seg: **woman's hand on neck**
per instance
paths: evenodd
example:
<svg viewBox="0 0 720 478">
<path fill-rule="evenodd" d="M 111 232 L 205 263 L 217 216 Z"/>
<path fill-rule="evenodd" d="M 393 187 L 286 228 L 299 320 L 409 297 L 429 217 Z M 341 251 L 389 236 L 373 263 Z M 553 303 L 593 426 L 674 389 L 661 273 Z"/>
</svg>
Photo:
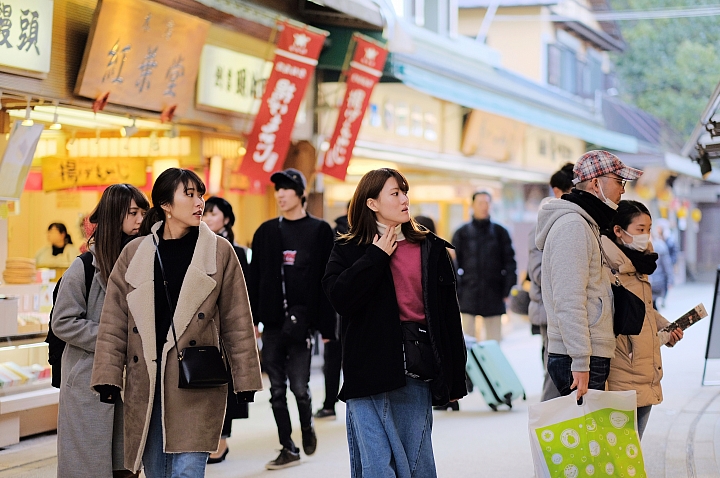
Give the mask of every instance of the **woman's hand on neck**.
<svg viewBox="0 0 720 478">
<path fill-rule="evenodd" d="M 165 226 L 163 229 L 163 239 L 166 240 L 180 239 L 189 232 L 190 227 L 172 218 L 168 219 L 166 216 L 165 222 Z"/>
</svg>

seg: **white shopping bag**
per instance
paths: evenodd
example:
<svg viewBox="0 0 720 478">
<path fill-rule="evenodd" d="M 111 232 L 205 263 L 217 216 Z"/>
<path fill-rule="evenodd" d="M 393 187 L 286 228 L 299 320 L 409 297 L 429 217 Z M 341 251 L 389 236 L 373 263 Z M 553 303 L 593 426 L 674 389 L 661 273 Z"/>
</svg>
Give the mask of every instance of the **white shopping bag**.
<svg viewBox="0 0 720 478">
<path fill-rule="evenodd" d="M 635 391 L 610 392 L 590 390 L 583 397 L 583 405 L 577 405 L 576 393 L 537 404 L 529 407 L 529 432 L 536 478 L 574 478 L 598 476 L 612 476 L 638 478 L 646 477 L 637 426 Z"/>
</svg>

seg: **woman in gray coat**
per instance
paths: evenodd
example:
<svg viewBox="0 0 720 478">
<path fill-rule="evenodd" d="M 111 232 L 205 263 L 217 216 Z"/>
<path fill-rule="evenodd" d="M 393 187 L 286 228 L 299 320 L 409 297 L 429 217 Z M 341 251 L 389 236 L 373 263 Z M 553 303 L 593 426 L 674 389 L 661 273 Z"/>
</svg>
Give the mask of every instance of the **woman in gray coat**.
<svg viewBox="0 0 720 478">
<path fill-rule="evenodd" d="M 128 184 L 116 184 L 107 188 L 89 221 L 97 226 L 89 241 L 95 273 L 87 295 L 84 264 L 80 258 L 76 258 L 64 275 L 60 284 L 53 312 L 52 327 L 56 336 L 67 343 L 62 356 L 62 370 L 59 403 L 57 450 L 58 454 L 58 478 L 99 478 L 133 476 L 124 470 L 123 462 L 122 403 L 112 404 L 101 403 L 90 385 L 98 329 L 106 291 L 107 280 L 124 245 L 136 236 L 149 205 L 147 198 L 140 190 Z"/>
</svg>

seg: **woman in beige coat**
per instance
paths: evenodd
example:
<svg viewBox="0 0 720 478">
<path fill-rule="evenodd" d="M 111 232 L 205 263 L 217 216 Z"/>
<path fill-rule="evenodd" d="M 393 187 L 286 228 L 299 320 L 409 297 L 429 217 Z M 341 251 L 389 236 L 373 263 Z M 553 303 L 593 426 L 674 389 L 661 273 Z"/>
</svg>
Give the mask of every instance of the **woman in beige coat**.
<svg viewBox="0 0 720 478">
<path fill-rule="evenodd" d="M 202 221 L 205 186 L 196 173 L 172 167 L 157 178 L 152 191 L 153 204 L 141 228 L 141 235 L 151 228 L 149 236 L 131 242 L 122 252 L 110 276 L 98 334 L 91 385 L 100 393 L 100 400 L 114 401 L 124 388 L 125 467 L 137 472 L 143 464 L 147 478 L 204 477 L 207 456 L 218 449 L 226 402 L 227 386 L 198 389 L 178 389 L 179 366 L 176 350 L 191 346 L 218 345 L 221 336 L 229 359 L 235 391 L 239 400 L 252 401 L 253 392 L 263 388 L 251 314 L 240 264 L 230 243 L 216 235 Z M 173 316 L 166 296 L 158 256 L 162 259 L 169 295 L 175 309 Z M 170 326 L 171 318 L 177 333 L 177 349 Z"/>
<path fill-rule="evenodd" d="M 639 335 L 621 335 L 617 337 L 615 355 L 611 361 L 608 382 L 608 390 L 619 391 L 635 390 L 637 394 L 637 419 L 639 435 L 643 435 L 652 406 L 662 402 L 662 391 L 660 383 L 663 374 L 660 347 L 664 344 L 671 347 L 681 339 L 683 334 L 679 329 L 670 333 L 658 331 L 670 323 L 653 306 L 651 286 L 647 276 L 655 270 L 658 257 L 652 250 L 649 237 L 652 221 L 649 211 L 641 202 L 624 200 L 619 203 L 616 216 L 611 225 L 612 230 L 603 232 L 602 245 L 606 258 L 606 269 L 610 279 L 614 282 L 616 273 L 622 285 L 645 302 L 646 313 L 642 329 Z"/>
</svg>

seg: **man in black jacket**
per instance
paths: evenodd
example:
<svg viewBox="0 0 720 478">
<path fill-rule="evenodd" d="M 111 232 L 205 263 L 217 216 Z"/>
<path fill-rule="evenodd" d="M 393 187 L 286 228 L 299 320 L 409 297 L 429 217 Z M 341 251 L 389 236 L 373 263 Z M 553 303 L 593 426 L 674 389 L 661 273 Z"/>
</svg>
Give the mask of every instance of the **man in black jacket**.
<svg viewBox="0 0 720 478">
<path fill-rule="evenodd" d="M 304 209 L 306 181 L 302 173 L 293 168 L 272 175 L 271 179 L 275 184 L 275 195 L 281 216 L 261 224 L 253 237 L 252 258 L 247 286 L 255 323 L 263 322 L 263 335 L 262 362 L 270 380 L 271 402 L 282 449 L 278 457 L 267 464 L 266 469 L 280 469 L 299 464 L 299 449 L 291 439 L 292 429 L 286 396 L 288 382 L 297 402 L 301 426 L 303 451 L 308 456 L 315 452 L 317 441 L 313 426 L 311 398 L 309 385 L 313 330 L 319 330 L 323 337 L 332 337 L 335 333 L 335 315 L 321 287 L 321 281 L 333 244 L 333 232 L 328 223 L 310 216 Z"/>
<path fill-rule="evenodd" d="M 452 241 L 456 249 L 458 276 L 458 293 L 464 333 L 475 337 L 476 333 L 475 321 L 477 316 L 482 316 L 486 340 L 502 340 L 501 327 L 501 316 L 506 312 L 505 301 L 517 279 L 514 252 L 508 231 L 504 227 L 490 221 L 490 209 L 492 198 L 489 192 L 482 191 L 472 194 L 472 220 L 457 230 Z"/>
</svg>

